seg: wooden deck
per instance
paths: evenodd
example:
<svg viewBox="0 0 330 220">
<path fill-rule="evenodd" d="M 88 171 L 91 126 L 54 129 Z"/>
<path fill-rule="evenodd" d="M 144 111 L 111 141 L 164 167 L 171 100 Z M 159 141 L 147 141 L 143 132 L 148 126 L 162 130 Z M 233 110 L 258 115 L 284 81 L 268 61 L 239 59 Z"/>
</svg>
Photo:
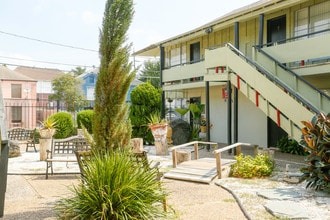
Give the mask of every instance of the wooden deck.
<svg viewBox="0 0 330 220">
<path fill-rule="evenodd" d="M 207 183 L 211 183 L 212 181 L 217 175 L 216 158 L 201 158 L 201 159 L 186 161 L 179 164 L 174 168 L 164 174 L 164 177 L 167 178 L 181 180 L 196 182 Z M 224 159 L 221 160 L 222 170 L 223 170 L 231 164 L 235 163 L 236 160 Z"/>
</svg>

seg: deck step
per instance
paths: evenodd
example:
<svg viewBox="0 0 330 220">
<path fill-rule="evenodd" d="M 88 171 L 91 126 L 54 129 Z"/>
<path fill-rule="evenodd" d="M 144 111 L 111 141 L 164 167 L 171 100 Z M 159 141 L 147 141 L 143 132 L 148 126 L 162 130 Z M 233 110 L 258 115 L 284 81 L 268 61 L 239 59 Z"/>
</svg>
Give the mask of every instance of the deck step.
<svg viewBox="0 0 330 220">
<path fill-rule="evenodd" d="M 178 164 L 176 168 L 173 168 L 169 171 L 164 174 L 165 179 L 166 178 L 180 180 L 196 182 L 205 183 L 211 183 L 213 179 L 217 176 L 216 162 L 216 158 L 200 158 L 202 159 L 186 161 L 179 164 Z M 221 160 L 222 166 L 222 168 L 225 169 L 232 164 L 236 162 L 236 160 L 230 159 L 223 159 Z"/>
</svg>

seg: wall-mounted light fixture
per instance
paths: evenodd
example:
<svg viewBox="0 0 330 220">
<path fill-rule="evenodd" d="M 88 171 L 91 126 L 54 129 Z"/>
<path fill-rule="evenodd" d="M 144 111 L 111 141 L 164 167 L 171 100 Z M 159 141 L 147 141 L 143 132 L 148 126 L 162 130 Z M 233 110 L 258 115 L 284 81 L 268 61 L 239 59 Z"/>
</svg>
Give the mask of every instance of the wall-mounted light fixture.
<svg viewBox="0 0 330 220">
<path fill-rule="evenodd" d="M 208 27 L 205 31 L 205 33 L 210 34 L 213 30 L 213 28 L 212 27 Z"/>
</svg>

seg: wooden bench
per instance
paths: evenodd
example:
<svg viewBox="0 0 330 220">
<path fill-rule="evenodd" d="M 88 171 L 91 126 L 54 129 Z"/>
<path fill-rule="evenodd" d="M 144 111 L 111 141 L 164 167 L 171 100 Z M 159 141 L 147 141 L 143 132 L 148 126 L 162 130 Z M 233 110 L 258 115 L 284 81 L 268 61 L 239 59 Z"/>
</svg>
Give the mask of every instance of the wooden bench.
<svg viewBox="0 0 330 220">
<path fill-rule="evenodd" d="M 17 128 L 13 128 L 8 131 L 8 139 L 12 141 L 18 141 L 26 144 L 26 153 L 30 147 L 33 147 L 36 153 L 37 151 L 35 145 L 35 133 L 36 129 L 28 129 L 20 127 L 15 127 Z"/>
<path fill-rule="evenodd" d="M 53 162 L 67 162 L 65 163 L 74 162 L 78 162 L 75 153 L 77 151 L 82 151 L 89 150 L 89 146 L 84 136 L 80 135 L 76 136 L 74 136 L 63 139 L 53 139 L 52 141 L 51 150 L 47 150 L 46 167 L 46 179 L 48 179 L 49 169 L 51 170 L 51 174 L 53 175 Z"/>
</svg>

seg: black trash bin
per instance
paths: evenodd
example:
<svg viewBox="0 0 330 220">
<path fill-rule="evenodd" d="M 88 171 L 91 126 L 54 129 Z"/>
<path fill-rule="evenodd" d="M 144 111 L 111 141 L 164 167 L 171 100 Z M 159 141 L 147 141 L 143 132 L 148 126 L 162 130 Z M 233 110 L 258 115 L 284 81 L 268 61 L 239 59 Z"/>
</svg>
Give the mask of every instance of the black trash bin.
<svg viewBox="0 0 330 220">
<path fill-rule="evenodd" d="M 0 165 L 0 217 L 3 217 L 4 213 L 5 194 L 7 185 L 7 180 L 8 162 L 8 157 L 9 149 L 8 142 L 6 141 L 2 141 L 1 146 Z"/>
</svg>

